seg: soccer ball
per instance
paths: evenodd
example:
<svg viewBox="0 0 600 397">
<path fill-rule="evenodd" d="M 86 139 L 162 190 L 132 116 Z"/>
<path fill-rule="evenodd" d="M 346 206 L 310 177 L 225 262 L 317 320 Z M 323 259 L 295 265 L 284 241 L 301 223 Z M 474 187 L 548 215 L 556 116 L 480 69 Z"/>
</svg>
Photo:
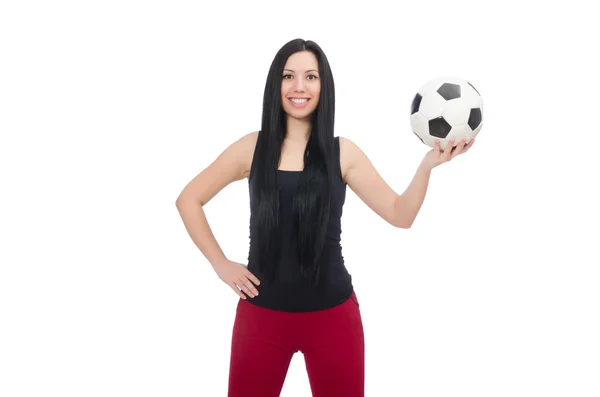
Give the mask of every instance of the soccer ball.
<svg viewBox="0 0 600 397">
<path fill-rule="evenodd" d="M 481 130 L 483 117 L 483 106 L 482 99 L 478 91 L 466 80 L 454 77 L 439 77 L 426 83 L 419 89 L 412 102 L 410 119 L 412 130 L 417 137 L 427 146 L 434 147 L 435 141 L 439 139 L 441 151 L 446 148 L 450 139 L 455 138 L 454 147 L 458 144 L 461 138 L 465 138 L 468 144 Z"/>
</svg>

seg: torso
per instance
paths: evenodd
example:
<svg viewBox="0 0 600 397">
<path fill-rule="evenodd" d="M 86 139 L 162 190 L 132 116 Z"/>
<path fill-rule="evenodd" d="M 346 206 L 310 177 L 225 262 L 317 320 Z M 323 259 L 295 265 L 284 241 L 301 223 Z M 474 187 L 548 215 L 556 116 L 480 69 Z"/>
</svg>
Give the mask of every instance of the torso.
<svg viewBox="0 0 600 397">
<path fill-rule="evenodd" d="M 277 269 L 277 277 L 271 282 L 266 281 L 256 264 L 249 262 L 248 269 L 260 279 L 259 295 L 249 300 L 250 303 L 267 308 L 284 311 L 312 311 L 326 309 L 342 303 L 349 298 L 353 290 L 352 278 L 345 265 L 341 249 L 341 220 L 346 189 L 344 164 L 345 160 L 342 156 L 343 139 L 337 139 L 339 145 L 336 158 L 339 162 L 337 169 L 337 177 L 332 177 L 332 198 L 329 222 L 322 253 L 321 286 L 315 290 L 311 290 L 300 275 L 292 248 L 293 242 L 297 238 L 292 219 L 292 202 L 296 187 L 303 173 L 303 158 L 306 142 L 284 141 L 277 180 L 279 186 L 281 233 L 279 261 L 276 265 Z M 257 139 L 252 139 L 252 149 L 247 150 L 251 155 L 245 160 L 247 165 L 246 178 L 249 174 Z M 253 180 L 249 180 L 251 203 L 258 198 L 252 194 Z M 342 179 L 338 176 L 342 173 Z"/>
</svg>

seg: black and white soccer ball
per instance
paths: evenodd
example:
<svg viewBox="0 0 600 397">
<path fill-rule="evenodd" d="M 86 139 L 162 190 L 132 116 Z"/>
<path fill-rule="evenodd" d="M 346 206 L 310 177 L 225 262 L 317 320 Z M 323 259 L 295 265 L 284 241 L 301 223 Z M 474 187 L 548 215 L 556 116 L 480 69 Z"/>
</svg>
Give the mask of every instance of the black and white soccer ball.
<svg viewBox="0 0 600 397">
<path fill-rule="evenodd" d="M 440 141 L 440 147 L 443 151 L 447 146 L 450 139 L 455 138 L 454 147 L 458 144 L 461 138 L 465 138 L 467 143 L 477 136 L 482 127 L 483 115 L 483 104 L 481 96 L 477 90 L 466 80 L 454 77 L 439 77 L 426 83 L 419 89 L 412 102 L 410 119 L 413 132 L 424 144 L 430 147 L 434 147 L 436 139 Z"/>
</svg>

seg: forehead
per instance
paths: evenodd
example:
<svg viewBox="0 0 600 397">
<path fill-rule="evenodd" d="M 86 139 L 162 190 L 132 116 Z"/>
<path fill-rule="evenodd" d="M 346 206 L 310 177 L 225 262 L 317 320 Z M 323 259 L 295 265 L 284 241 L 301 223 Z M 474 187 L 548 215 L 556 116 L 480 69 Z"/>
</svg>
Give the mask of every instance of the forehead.
<svg viewBox="0 0 600 397">
<path fill-rule="evenodd" d="M 298 72 L 302 72 L 313 69 L 318 70 L 318 61 L 316 57 L 312 52 L 308 51 L 302 51 L 293 54 L 289 57 L 285 65 L 285 69 L 289 69 Z"/>
</svg>

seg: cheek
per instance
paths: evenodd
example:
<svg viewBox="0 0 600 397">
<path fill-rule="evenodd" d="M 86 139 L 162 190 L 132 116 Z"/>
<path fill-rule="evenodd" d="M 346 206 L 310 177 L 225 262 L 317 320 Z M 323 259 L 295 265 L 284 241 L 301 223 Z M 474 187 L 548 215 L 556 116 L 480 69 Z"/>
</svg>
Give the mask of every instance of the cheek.
<svg viewBox="0 0 600 397">
<path fill-rule="evenodd" d="M 315 108 L 318 104 L 320 99 L 320 91 L 318 90 L 315 92 L 313 92 L 313 100 Z"/>
<path fill-rule="evenodd" d="M 320 88 L 320 84 L 319 86 L 315 87 L 312 92 L 314 97 L 319 98 L 320 96 L 320 92 L 321 92 Z"/>
</svg>

